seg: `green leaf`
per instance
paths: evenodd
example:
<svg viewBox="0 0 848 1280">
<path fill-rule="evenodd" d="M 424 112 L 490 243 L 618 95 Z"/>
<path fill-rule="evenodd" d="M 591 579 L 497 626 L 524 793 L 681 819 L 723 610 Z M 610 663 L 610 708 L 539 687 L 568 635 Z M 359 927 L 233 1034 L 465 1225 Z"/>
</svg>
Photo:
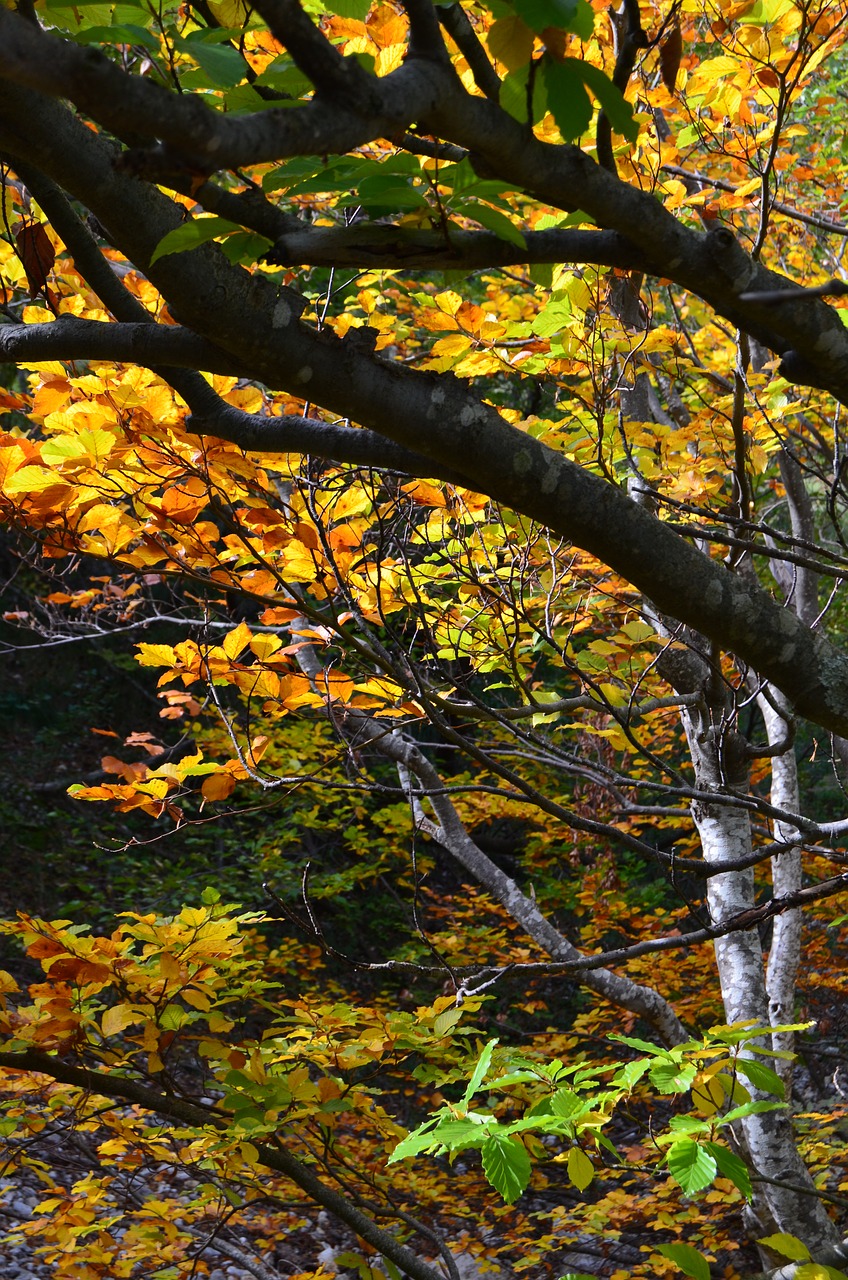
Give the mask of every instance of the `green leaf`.
<svg viewBox="0 0 848 1280">
<path fill-rule="evenodd" d="M 847 1280 L 846 1273 L 821 1263 L 810 1262 L 799 1265 L 793 1272 L 794 1280 Z"/>
<path fill-rule="evenodd" d="M 672 1146 L 668 1151 L 667 1162 L 670 1172 L 686 1194 L 692 1194 L 704 1189 L 712 1183 L 716 1175 L 717 1165 L 712 1155 L 701 1145 L 689 1139 L 683 1139 Z"/>
<path fill-rule="evenodd" d="M 479 1088 L 489 1068 L 494 1050 L 498 1043 L 498 1038 L 489 1041 L 482 1050 L 476 1064 L 463 1097 L 462 1106 L 467 1108 L 473 1095 Z"/>
<path fill-rule="evenodd" d="M 154 54 L 158 54 L 160 47 L 159 41 L 147 30 L 133 23 L 113 24 L 111 25 L 88 26 L 72 34 L 75 43 L 82 44 L 104 43 L 109 44 L 137 44 L 146 48 Z"/>
<path fill-rule="evenodd" d="M 693 1063 L 681 1064 L 673 1062 L 656 1062 L 650 1066 L 649 1078 L 659 1092 L 667 1094 L 684 1092 L 690 1088 L 697 1075 L 697 1066 Z"/>
<path fill-rule="evenodd" d="M 538 1071 L 530 1070 L 519 1070 L 498 1078 L 496 1084 L 498 1089 L 506 1088 L 516 1084 L 523 1083 L 534 1082 L 538 1083 L 540 1079 L 540 1075 Z"/>
<path fill-rule="evenodd" d="M 566 327 L 572 316 L 572 306 L 570 298 L 558 290 L 532 321 L 532 331 L 540 337 L 549 337 L 555 333 L 559 333 Z"/>
<path fill-rule="evenodd" d="M 520 248 L 526 248 L 526 240 L 523 234 L 506 215 L 486 205 L 475 202 L 464 202 L 456 212 L 476 221 L 488 230 L 492 231 L 500 238 L 516 245 Z"/>
<path fill-rule="evenodd" d="M 672 1243 L 658 1246 L 658 1252 L 672 1262 L 685 1274 L 696 1280 L 710 1280 L 710 1270 L 708 1262 L 700 1251 L 689 1245 L 681 1243 Z"/>
<path fill-rule="evenodd" d="M 573 31 L 573 26 L 577 13 L 577 0 L 514 0 L 515 11 L 532 30 L 540 34 L 548 27 L 554 27 L 560 30 Z"/>
<path fill-rule="evenodd" d="M 462 1007 L 454 1006 L 446 1009 L 436 1016 L 433 1025 L 434 1034 L 440 1037 L 446 1035 L 456 1024 L 462 1018 Z"/>
<path fill-rule="evenodd" d="M 583 69 L 585 65 L 572 57 L 560 62 L 546 55 L 542 62 L 542 70 L 546 91 L 547 105 L 565 142 L 575 141 L 585 133 L 591 122 L 593 114 L 593 106 L 584 86 Z"/>
<path fill-rule="evenodd" d="M 736 1068 L 738 1073 L 746 1078 L 756 1088 L 772 1094 L 782 1100 L 785 1096 L 785 1087 L 781 1080 L 773 1070 L 762 1063 L 748 1058 L 739 1057 L 736 1062 Z"/>
<path fill-rule="evenodd" d="M 717 1122 L 725 1126 L 750 1115 L 785 1109 L 786 1104 L 778 1102 L 771 1103 L 765 1100 L 747 1101 L 728 1112 Z"/>
<path fill-rule="evenodd" d="M 646 1059 L 640 1059 L 623 1064 L 613 1077 L 612 1085 L 621 1086 L 630 1091 L 648 1069 L 650 1064 Z"/>
<path fill-rule="evenodd" d="M 238 225 L 220 217 L 214 216 L 200 219 L 190 219 L 166 234 L 158 244 L 150 260 L 151 266 L 160 259 L 170 254 L 188 251 L 218 237 L 242 230 Z"/>
<path fill-rule="evenodd" d="M 501 1195 L 506 1202 L 512 1204 L 523 1192 L 529 1183 L 531 1172 L 531 1165 L 529 1155 L 521 1143 L 492 1133 L 483 1145 L 481 1153 L 484 1173 L 488 1181 Z"/>
<path fill-rule="evenodd" d="M 800 1239 L 788 1233 L 776 1233 L 769 1236 L 757 1239 L 757 1243 L 766 1247 L 786 1258 L 795 1261 L 809 1260 L 811 1255 L 808 1248 Z"/>
<path fill-rule="evenodd" d="M 392 1164 L 402 1159 L 409 1158 L 438 1144 L 434 1140 L 433 1129 L 438 1122 L 438 1118 L 430 1118 L 405 1138 L 398 1143 L 389 1156 L 387 1163 Z"/>
<path fill-rule="evenodd" d="M 550 1099 L 550 1107 L 553 1114 L 561 1118 L 570 1119 L 580 1112 L 586 1110 L 586 1103 L 578 1094 L 567 1088 L 561 1087 Z"/>
<path fill-rule="evenodd" d="M 635 142 L 639 129 L 638 123 L 635 119 L 632 107 L 626 100 L 621 92 L 601 70 L 590 63 L 574 59 L 579 67 L 583 80 L 602 107 L 613 131 L 622 135 L 630 142 Z"/>
<path fill-rule="evenodd" d="M 528 85 L 529 65 L 509 74 L 502 80 L 499 92 L 499 103 L 502 109 L 522 123 L 526 123 L 528 119 Z"/>
<path fill-rule="evenodd" d="M 435 1119 L 431 1118 L 399 1143 L 388 1158 L 388 1164 L 425 1152 L 431 1152 L 444 1148 L 453 1151 L 484 1146 L 491 1132 L 491 1125 L 496 1123 L 493 1117 L 484 1117 L 479 1120 L 447 1118 L 451 1115 L 443 1110 Z"/>
<path fill-rule="evenodd" d="M 800 1239 L 788 1233 L 776 1233 L 766 1237 L 757 1239 L 757 1243 L 766 1247 L 786 1258 L 795 1261 L 809 1260 L 811 1255 L 808 1248 Z"/>
<path fill-rule="evenodd" d="M 636 1038 L 627 1037 L 617 1034 L 611 1034 L 608 1038 L 615 1042 L 623 1044 L 638 1051 L 648 1053 L 654 1056 L 672 1060 L 672 1055 L 661 1047 L 653 1043 Z"/>
<path fill-rule="evenodd" d="M 248 70 L 246 61 L 235 48 L 216 39 L 220 34 L 197 31 L 183 38 L 175 38 L 174 43 L 180 51 L 187 54 L 194 60 L 204 73 L 212 87 L 221 88 L 233 88 L 244 80 Z"/>
<path fill-rule="evenodd" d="M 706 1142 L 702 1145 L 711 1154 L 717 1165 L 719 1172 L 732 1181 L 739 1191 L 750 1201 L 753 1195 L 750 1173 L 743 1160 L 731 1151 L 717 1143 Z"/>
<path fill-rule="evenodd" d="M 330 0 L 325 6 L 328 11 L 341 17 L 364 22 L 371 7 L 371 0 Z"/>
</svg>

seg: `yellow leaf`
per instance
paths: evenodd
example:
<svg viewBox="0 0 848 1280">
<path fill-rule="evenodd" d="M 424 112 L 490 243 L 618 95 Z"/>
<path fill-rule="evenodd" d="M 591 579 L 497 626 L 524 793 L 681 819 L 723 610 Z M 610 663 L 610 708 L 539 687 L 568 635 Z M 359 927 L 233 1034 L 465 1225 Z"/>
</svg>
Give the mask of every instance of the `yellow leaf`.
<svg viewBox="0 0 848 1280">
<path fill-rule="evenodd" d="M 594 1176 L 594 1168 L 590 1159 L 580 1148 L 574 1147 L 569 1150 L 567 1161 L 567 1170 L 569 1178 L 573 1185 L 581 1191 L 590 1185 Z"/>
<path fill-rule="evenodd" d="M 4 488 L 8 494 L 28 493 L 41 491 L 58 484 L 62 483 L 61 478 L 54 472 L 36 465 L 27 465 L 16 471 L 5 483 Z"/>
<path fill-rule="evenodd" d="M 222 646 L 227 657 L 233 661 L 250 642 L 253 634 L 243 621 L 223 638 Z"/>
<path fill-rule="evenodd" d="M 434 1033 L 438 1036 L 445 1036 L 462 1017 L 463 1008 L 454 1007 L 445 1010 L 436 1017 L 433 1024 Z"/>
<path fill-rule="evenodd" d="M 511 71 L 516 71 L 528 63 L 533 52 L 534 40 L 533 32 L 527 26 L 521 18 L 516 15 L 510 15 L 498 19 L 489 30 L 487 37 L 488 48 L 491 55 Z"/>
<path fill-rule="evenodd" d="M 209 1010 L 211 1003 L 209 999 L 204 993 L 192 988 L 187 988 L 181 993 L 182 997 L 188 1004 L 197 1009 L 205 1012 Z"/>
<path fill-rule="evenodd" d="M 20 989 L 14 978 L 6 970 L 0 970 L 0 992 L 14 992 Z"/>
<path fill-rule="evenodd" d="M 282 643 L 281 639 L 277 635 L 259 633 L 259 635 L 254 635 L 250 642 L 250 649 L 261 661 L 265 661 L 281 647 Z"/>
<path fill-rule="evenodd" d="M 361 515 L 371 511 L 373 504 L 371 498 L 363 489 L 357 486 L 351 486 L 342 493 L 338 500 L 334 503 L 331 511 L 332 519 L 338 521 L 353 515 Z"/>
<path fill-rule="evenodd" d="M 259 762 L 267 749 L 271 740 L 269 736 L 260 734 L 255 737 L 251 743 L 248 758 L 253 765 Z"/>
<path fill-rule="evenodd" d="M 136 661 L 142 666 L 173 666 L 175 662 L 175 655 L 174 650 L 170 645 L 141 642 L 137 647 Z"/>
<path fill-rule="evenodd" d="M 122 1003 L 105 1010 L 101 1020 L 101 1032 L 106 1039 L 119 1033 L 129 1025 L 143 1021 L 143 1016 L 139 1010 L 128 1004 Z"/>
</svg>

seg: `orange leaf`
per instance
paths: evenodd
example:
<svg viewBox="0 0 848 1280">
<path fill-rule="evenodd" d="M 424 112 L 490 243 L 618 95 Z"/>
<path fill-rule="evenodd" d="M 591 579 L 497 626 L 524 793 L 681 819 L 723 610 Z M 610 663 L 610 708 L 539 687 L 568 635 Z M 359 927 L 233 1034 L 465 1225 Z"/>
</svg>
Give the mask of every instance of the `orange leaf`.
<svg viewBox="0 0 848 1280">
<path fill-rule="evenodd" d="M 226 799 L 231 794 L 235 787 L 235 779 L 228 773 L 212 774 L 204 780 L 201 789 L 202 794 L 206 800 L 213 801 Z"/>
</svg>

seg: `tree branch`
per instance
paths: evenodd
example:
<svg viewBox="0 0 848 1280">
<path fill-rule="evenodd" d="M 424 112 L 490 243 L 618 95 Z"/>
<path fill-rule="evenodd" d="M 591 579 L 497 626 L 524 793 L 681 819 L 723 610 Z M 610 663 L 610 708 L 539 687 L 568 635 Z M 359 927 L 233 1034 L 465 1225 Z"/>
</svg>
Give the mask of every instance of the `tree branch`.
<svg viewBox="0 0 848 1280">
<path fill-rule="evenodd" d="M 203 1107 L 171 1095 L 165 1095 L 133 1079 L 85 1067 L 73 1066 L 51 1055 L 31 1049 L 20 1052 L 0 1053 L 0 1068 L 42 1074 L 88 1093 L 96 1093 L 112 1099 L 125 1101 L 171 1120 L 191 1126 L 227 1130 L 228 1118 L 212 1108 Z M 321 1205 L 414 1280 L 444 1280 L 439 1271 L 422 1260 L 413 1250 L 402 1244 L 389 1232 L 380 1227 L 337 1192 L 326 1186 L 309 1167 L 288 1152 L 281 1144 L 255 1143 L 262 1165 L 289 1178 L 314 1202 Z"/>
<path fill-rule="evenodd" d="M 297 232 L 281 236 L 266 257 L 267 261 L 282 265 L 310 265 L 439 270 L 466 270 L 531 263 L 586 263 L 623 269 L 658 273 L 659 267 L 652 269 L 638 248 L 620 233 L 566 228 L 525 233 L 525 246 L 518 246 L 486 231 L 465 231 L 451 228 L 449 243 L 441 232 L 390 225 L 359 223 L 346 227 L 308 229 L 302 226 Z"/>
<path fill-rule="evenodd" d="M 146 134 L 161 155 L 169 149 L 191 167 L 211 172 L 305 154 L 320 155 L 343 153 L 381 137 L 401 132 L 431 109 L 453 79 L 453 73 L 429 61 L 413 59 L 383 78 L 368 77 L 368 113 L 350 109 L 346 98 L 333 102 L 320 95 L 306 104 L 235 117 L 211 110 L 196 94 L 177 95 L 146 78 L 128 75 L 93 47 L 76 45 L 39 30 L 15 13 L 2 9 L 0 13 L 0 75 L 9 82 L 66 98 L 117 136 Z M 356 90 L 355 103 L 364 110 L 360 85 L 361 70 L 356 63 L 349 82 Z M 329 72 L 319 74 L 314 65 L 317 77 L 328 83 Z M 309 23 L 317 38 L 327 44 L 323 36 Z M 292 0 L 278 0 L 287 9 Z"/>
</svg>

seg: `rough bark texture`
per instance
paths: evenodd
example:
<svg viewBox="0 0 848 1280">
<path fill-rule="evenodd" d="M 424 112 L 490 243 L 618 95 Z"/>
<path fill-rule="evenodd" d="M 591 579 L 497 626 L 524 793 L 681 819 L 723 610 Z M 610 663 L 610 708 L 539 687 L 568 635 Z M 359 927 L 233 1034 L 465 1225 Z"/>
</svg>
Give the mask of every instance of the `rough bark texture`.
<svg viewBox="0 0 848 1280">
<path fill-rule="evenodd" d="M 836 733 L 848 734 L 848 657 L 761 590 L 710 560 L 616 489 L 511 425 L 455 378 L 406 369 L 300 323 L 300 297 L 235 268 L 211 245 L 149 263 L 158 242 L 180 222 L 181 211 L 164 193 L 120 169 L 118 147 L 85 127 L 65 106 L 33 88 L 66 94 L 109 128 L 126 128 L 205 149 L 221 164 L 266 158 L 271 137 L 275 155 L 337 151 L 353 144 L 343 129 L 329 146 L 320 131 L 339 125 L 331 112 L 322 123 L 312 106 L 283 111 L 284 119 L 215 117 L 197 98 L 179 98 L 91 55 L 91 51 L 31 31 L 15 14 L 0 13 L 0 148 L 12 159 L 40 169 L 96 215 L 111 239 L 160 288 L 177 320 L 222 353 L 226 366 L 313 400 L 428 460 L 431 471 L 462 474 L 470 485 L 539 520 L 609 564 L 669 613 L 729 649 L 780 687 L 797 711 Z M 791 302 L 776 309 L 740 300 L 740 295 L 782 282 L 749 258 L 724 228 L 706 235 L 683 227 L 650 196 L 622 184 L 577 149 L 543 145 L 492 103 L 468 96 L 442 67 L 430 64 L 421 88 L 421 68 L 403 69 L 380 82 L 382 95 L 396 92 L 395 120 L 407 123 L 436 84 L 439 102 L 426 121 L 503 175 L 552 202 L 567 205 L 575 190 L 601 224 L 630 238 L 647 260 L 779 351 L 794 349 L 815 368 L 817 384 L 848 394 L 848 335 L 835 313 L 820 300 Z M 386 132 L 384 109 L 375 107 L 369 125 L 373 137 Z M 245 447 L 258 448 L 255 431 L 244 435 Z M 331 457 L 337 442 L 328 439 L 325 453 Z M 61 358 L 59 335 L 51 357 Z"/>
</svg>

